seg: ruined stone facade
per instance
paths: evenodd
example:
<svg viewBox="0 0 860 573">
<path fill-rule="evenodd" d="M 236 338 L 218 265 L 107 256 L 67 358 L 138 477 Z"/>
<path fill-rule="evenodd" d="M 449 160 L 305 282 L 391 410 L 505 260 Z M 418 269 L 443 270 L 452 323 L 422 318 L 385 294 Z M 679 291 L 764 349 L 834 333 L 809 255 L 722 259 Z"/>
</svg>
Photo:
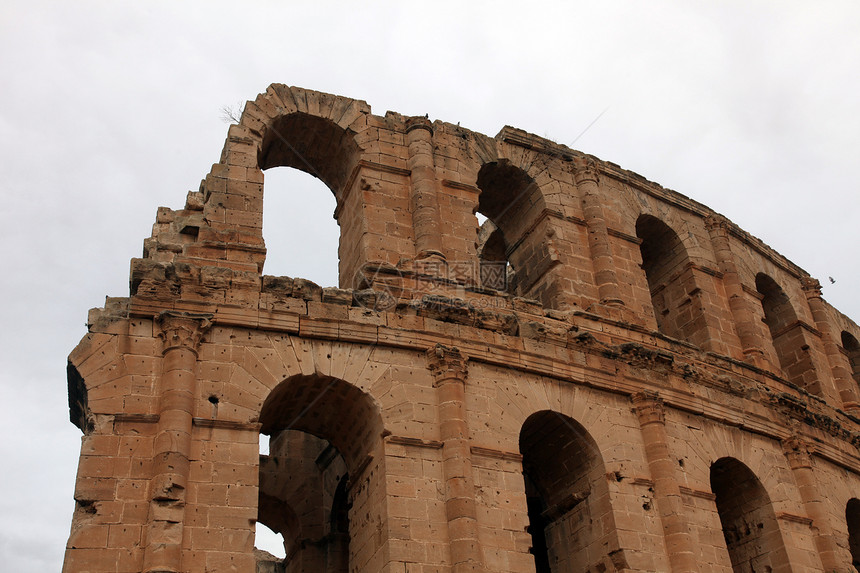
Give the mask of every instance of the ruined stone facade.
<svg viewBox="0 0 860 573">
<path fill-rule="evenodd" d="M 71 420 L 84 431 L 65 572 L 440 572 L 775 571 L 854 571 L 852 560 L 860 559 L 860 327 L 822 300 L 819 284 L 803 270 L 705 206 L 607 162 L 507 126 L 494 139 L 451 124 L 389 112 L 378 117 L 361 101 L 275 84 L 245 107 L 240 123 L 230 127 L 223 154 L 182 210 L 159 209 L 152 236 L 131 266 L 130 293 L 90 312 L 88 332 L 68 360 Z M 319 177 L 337 197 L 340 288 L 263 274 L 266 251 L 262 234 L 264 170 L 289 166 Z M 284 535 L 287 558 L 280 563 L 253 549 L 257 521 Z M 260 433 L 271 437 L 269 454 L 259 455 Z"/>
</svg>

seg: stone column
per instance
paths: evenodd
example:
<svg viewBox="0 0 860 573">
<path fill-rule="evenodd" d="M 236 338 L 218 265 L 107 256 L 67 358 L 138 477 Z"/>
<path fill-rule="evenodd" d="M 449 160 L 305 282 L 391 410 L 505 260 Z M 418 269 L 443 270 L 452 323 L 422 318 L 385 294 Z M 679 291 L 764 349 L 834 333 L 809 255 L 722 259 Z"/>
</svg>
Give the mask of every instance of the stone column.
<svg viewBox="0 0 860 573">
<path fill-rule="evenodd" d="M 728 227 L 729 223 L 725 218 L 715 215 L 711 215 L 705 218 L 705 223 L 713 245 L 719 269 L 723 275 L 723 282 L 729 301 L 730 308 L 745 359 L 760 367 L 769 367 L 764 355 L 764 343 L 760 326 L 756 323 L 756 315 L 752 308 L 749 300 L 744 291 L 738 270 L 730 247 Z"/>
<path fill-rule="evenodd" d="M 154 444 L 148 525 L 145 542 L 144 573 L 176 573 L 182 571 L 181 562 L 184 517 L 187 485 L 190 467 L 192 421 L 196 386 L 195 368 L 197 359 L 197 348 L 203 335 L 211 324 L 207 317 L 167 311 L 160 314 L 156 319 L 162 341 L 162 369 L 159 389 L 158 422 Z"/>
<path fill-rule="evenodd" d="M 416 249 L 416 259 L 434 259 L 444 261 L 446 257 L 442 251 L 439 208 L 438 203 L 433 140 L 433 128 L 431 123 L 426 117 L 409 117 L 406 122 L 408 151 L 407 165 L 411 172 L 411 200 Z"/>
<path fill-rule="evenodd" d="M 588 236 L 588 242 L 594 269 L 594 276 L 598 291 L 598 295 L 601 304 L 613 306 L 620 306 L 624 304 L 619 294 L 618 283 L 608 231 L 598 186 L 599 175 L 593 160 L 577 157 L 574 161 L 574 177 L 576 186 L 580 194 Z"/>
<path fill-rule="evenodd" d="M 797 436 L 792 436 L 782 441 L 782 445 L 797 485 L 807 516 L 811 519 L 815 545 L 820 557 L 823 568 L 828 572 L 847 572 L 854 570 L 840 560 L 840 551 L 833 534 L 828 518 L 825 501 L 820 494 L 812 466 L 811 448 L 803 439 Z"/>
<path fill-rule="evenodd" d="M 655 500 L 663 528 L 671 570 L 677 573 L 698 571 L 693 542 L 689 532 L 690 528 L 686 518 L 679 485 L 675 475 L 676 464 L 669 455 L 668 440 L 665 425 L 663 400 L 655 393 L 646 391 L 637 393 L 632 395 L 633 409 L 638 417 L 645 447 L 645 455 L 654 484 Z"/>
<path fill-rule="evenodd" d="M 465 382 L 467 374 L 466 357 L 456 348 L 449 348 L 438 344 L 429 349 L 426 355 L 429 368 L 434 377 L 439 402 L 440 436 L 442 443 L 443 472 L 445 481 L 445 502 L 453 573 L 474 573 L 484 571 L 483 555 L 478 536 L 477 515 L 474 480 L 471 459 L 470 439 L 465 401 Z"/>
<path fill-rule="evenodd" d="M 835 386 L 845 410 L 857 410 L 860 406 L 855 382 L 851 374 L 850 365 L 837 344 L 837 338 L 830 323 L 824 302 L 822 298 L 820 282 L 812 277 L 803 277 L 802 286 L 812 313 L 816 328 L 821 334 L 821 339 L 833 377 Z"/>
</svg>

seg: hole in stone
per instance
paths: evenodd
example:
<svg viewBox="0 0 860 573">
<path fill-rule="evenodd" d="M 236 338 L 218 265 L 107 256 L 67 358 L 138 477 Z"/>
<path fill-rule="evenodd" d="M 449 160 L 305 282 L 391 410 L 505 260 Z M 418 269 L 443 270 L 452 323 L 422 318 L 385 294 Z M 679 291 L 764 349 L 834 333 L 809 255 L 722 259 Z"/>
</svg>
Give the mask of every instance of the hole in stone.
<svg viewBox="0 0 860 573">
<path fill-rule="evenodd" d="M 284 545 L 284 540 L 282 535 L 273 531 L 264 524 L 257 522 L 255 528 L 255 539 L 254 544 L 255 548 L 269 553 L 279 559 L 284 559 L 286 555 L 286 551 Z"/>
<path fill-rule="evenodd" d="M 220 402 L 219 401 L 218 397 L 214 395 L 210 395 L 208 399 L 208 400 L 211 404 L 216 405 Z"/>
</svg>

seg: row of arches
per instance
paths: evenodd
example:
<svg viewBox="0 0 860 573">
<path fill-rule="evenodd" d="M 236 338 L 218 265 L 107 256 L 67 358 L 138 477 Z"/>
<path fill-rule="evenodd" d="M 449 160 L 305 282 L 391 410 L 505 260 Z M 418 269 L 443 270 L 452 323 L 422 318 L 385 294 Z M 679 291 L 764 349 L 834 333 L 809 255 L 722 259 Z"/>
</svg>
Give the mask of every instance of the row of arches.
<svg viewBox="0 0 860 573">
<path fill-rule="evenodd" d="M 284 243 L 293 247 L 291 257 L 310 252 L 305 247 L 310 232 L 329 227 L 330 231 L 311 238 L 315 246 L 327 241 L 333 251 L 338 228 L 324 219 L 334 210 L 340 235 L 338 250 L 340 287 L 354 287 L 362 260 L 374 254 L 356 254 L 368 244 L 378 244 L 376 255 L 388 251 L 393 262 L 408 254 L 405 246 L 417 232 L 399 211 L 409 211 L 408 197 L 384 214 L 346 187 L 365 153 L 357 141 L 366 139 L 351 128 L 306 112 L 298 111 L 274 118 L 263 131 L 254 160 L 269 179 L 284 179 L 282 170 L 305 172 L 303 186 L 315 177 L 331 194 L 302 191 L 303 207 L 296 200 L 278 209 L 260 209 L 270 247 Z M 506 159 L 487 157 L 475 174 L 475 187 L 479 190 L 470 227 L 454 228 L 454 234 L 476 235 L 471 251 L 460 255 L 474 257 L 479 269 L 471 274 L 479 284 L 518 295 L 541 299 L 550 307 L 565 287 L 546 283 L 548 270 L 565 259 L 555 246 L 546 246 L 553 229 L 544 229 L 546 236 L 534 230 L 539 213 L 550 207 L 546 193 L 525 169 Z M 707 350 L 729 354 L 719 330 L 731 324 L 714 318 L 714 304 L 722 304 L 695 273 L 693 261 L 680 235 L 660 218 L 643 213 L 635 220 L 635 236 L 640 242 L 638 252 L 658 332 Z M 775 278 L 761 271 L 754 278 L 767 353 L 789 381 L 818 395 L 822 393 L 808 339 L 803 330 L 805 312 L 800 312 Z M 268 267 L 277 274 L 301 275 L 331 285 L 334 275 L 320 263 L 327 258 L 311 255 L 302 269 L 286 265 Z M 855 336 L 842 331 L 842 350 L 848 355 L 854 380 L 860 380 L 860 363 Z M 299 234 L 287 238 L 281 231 L 302 227 Z M 349 212 L 342 209 L 348 195 L 353 204 Z M 280 247 L 269 252 L 269 262 L 275 259 Z M 583 298 L 597 298 L 594 293 L 579 293 Z M 266 193 L 266 201 L 274 202 L 273 193 Z M 295 215 L 287 223 L 282 213 Z M 369 192 L 386 194 L 384 189 Z"/>
<path fill-rule="evenodd" d="M 274 570 L 287 572 L 310 571 L 341 573 L 362 569 L 369 557 L 363 544 L 369 534 L 377 537 L 386 520 L 385 479 L 372 479 L 368 473 L 386 474 L 381 416 L 373 398 L 343 380 L 321 376 L 293 376 L 274 389 L 261 410 L 262 433 L 272 436 L 269 454 L 261 456 L 258 522 L 282 536 L 284 557 Z M 628 549 L 619 545 L 606 464 L 597 443 L 580 423 L 569 416 L 553 410 L 539 410 L 526 418 L 519 433 L 519 449 L 522 456 L 523 508 L 527 513 L 529 534 L 536 573 L 556 573 L 589 570 L 606 551 Z M 714 497 L 713 510 L 723 534 L 726 554 L 734 572 L 790 570 L 790 554 L 769 494 L 756 474 L 739 459 L 724 456 L 710 464 L 710 487 Z M 860 566 L 860 500 L 851 498 L 845 509 L 847 543 L 855 566 Z"/>
</svg>

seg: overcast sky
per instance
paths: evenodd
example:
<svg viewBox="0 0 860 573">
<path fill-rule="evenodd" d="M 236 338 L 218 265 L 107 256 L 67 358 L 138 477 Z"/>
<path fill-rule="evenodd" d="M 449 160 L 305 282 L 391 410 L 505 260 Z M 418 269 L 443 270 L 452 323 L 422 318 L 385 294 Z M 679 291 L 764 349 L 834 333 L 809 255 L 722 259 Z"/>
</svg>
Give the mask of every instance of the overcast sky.
<svg viewBox="0 0 860 573">
<path fill-rule="evenodd" d="M 301 2 L 55 2 L 4 0 L 0 9 L 0 253 L 3 265 L 0 294 L 5 302 L 0 357 L 0 397 L 4 402 L 0 511 L 0 563 L 7 572 L 59 571 L 70 524 L 80 433 L 68 420 L 65 373 L 66 356 L 85 333 L 87 309 L 102 305 L 105 296 L 128 296 L 129 258 L 139 257 L 159 205 L 179 208 L 218 158 L 227 131 L 220 109 L 254 97 L 274 81 L 366 100 L 377 115 L 389 110 L 447 121 L 493 136 L 506 124 L 570 145 L 597 116 L 601 116 L 572 146 L 637 172 L 714 208 L 821 280 L 827 300 L 854 319 L 860 318 L 860 260 L 857 256 L 860 178 L 860 4 L 853 2 L 624 2 L 554 3 L 454 2 L 390 2 L 356 10 L 357 3 Z M 331 217 L 335 202 L 322 184 L 282 169 L 267 175 L 265 233 L 272 258 L 265 272 L 307 277 L 330 286 L 336 277 L 336 225 Z M 283 232 L 298 228 L 298 239 Z"/>
</svg>

